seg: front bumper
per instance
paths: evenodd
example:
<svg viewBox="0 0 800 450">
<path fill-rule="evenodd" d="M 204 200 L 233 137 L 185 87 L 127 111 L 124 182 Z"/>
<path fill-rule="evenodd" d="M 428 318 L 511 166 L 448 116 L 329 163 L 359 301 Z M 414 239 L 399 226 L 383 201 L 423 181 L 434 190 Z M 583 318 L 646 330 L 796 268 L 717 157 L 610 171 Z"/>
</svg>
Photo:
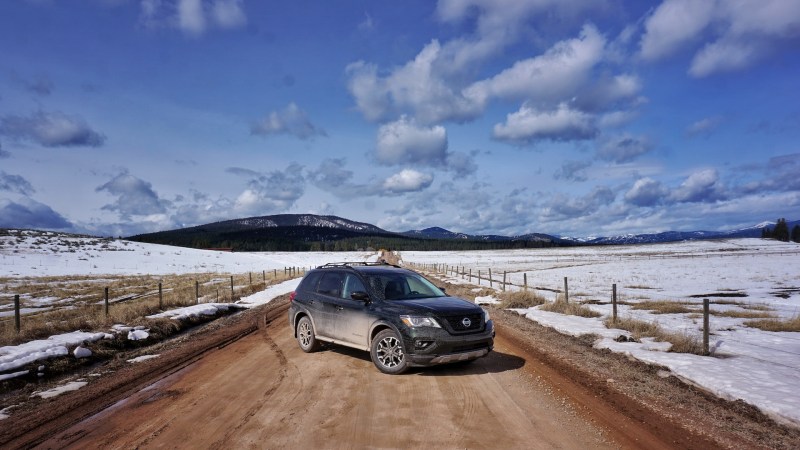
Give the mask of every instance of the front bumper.
<svg viewBox="0 0 800 450">
<path fill-rule="evenodd" d="M 495 334 L 491 319 L 482 332 L 459 335 L 452 335 L 443 329 L 433 328 L 407 329 L 407 334 L 403 335 L 404 344 L 408 361 L 413 366 L 425 366 L 463 361 L 467 361 L 485 356 L 493 349 L 493 342 Z"/>
</svg>

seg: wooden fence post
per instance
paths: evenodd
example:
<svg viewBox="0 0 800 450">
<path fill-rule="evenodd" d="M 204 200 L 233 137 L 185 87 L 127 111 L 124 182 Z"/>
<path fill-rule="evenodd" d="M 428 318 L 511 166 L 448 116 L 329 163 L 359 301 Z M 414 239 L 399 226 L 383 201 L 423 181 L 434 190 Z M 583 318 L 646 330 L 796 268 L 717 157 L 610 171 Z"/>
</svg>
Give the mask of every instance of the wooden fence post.
<svg viewBox="0 0 800 450">
<path fill-rule="evenodd" d="M 262 279 L 264 283 L 266 283 L 266 279 L 265 270 L 262 270 Z"/>
<path fill-rule="evenodd" d="M 249 284 L 252 285 L 252 272 L 248 272 L 249 276 Z"/>
<path fill-rule="evenodd" d="M 14 298 L 15 323 L 15 329 L 17 333 L 19 333 L 21 329 L 20 305 L 20 301 L 19 299 L 20 297 L 17 293 Z"/>
<path fill-rule="evenodd" d="M 564 286 L 565 302 L 567 303 L 569 302 L 569 298 L 568 281 L 567 277 L 564 277 Z"/>
<path fill-rule="evenodd" d="M 272 270 L 274 271 L 274 278 L 277 279 L 277 269 Z"/>
<path fill-rule="evenodd" d="M 230 277 L 231 295 L 231 300 L 229 301 L 233 302 L 234 296 L 234 278 L 232 274 Z"/>
<path fill-rule="evenodd" d="M 199 304 L 199 281 L 196 280 L 195 283 L 195 288 L 196 304 Z"/>
<path fill-rule="evenodd" d="M 481 272 L 479 269 L 478 274 L 478 284 L 480 287 L 481 283 Z"/>
<path fill-rule="evenodd" d="M 159 308 L 160 310 L 163 309 L 163 299 L 162 282 L 160 282 L 158 283 L 159 303 Z"/>
<path fill-rule="evenodd" d="M 493 286 L 493 282 L 491 268 L 489 268 L 488 270 L 489 276 L 488 274 L 490 287 L 491 289 Z"/>
<path fill-rule="evenodd" d="M 524 287 L 524 291 L 527 292 L 528 290 L 528 284 L 527 277 L 527 273 L 524 273 L 523 275 Z"/>
<path fill-rule="evenodd" d="M 507 273 L 508 272 L 504 271 L 503 274 L 502 291 L 506 291 L 506 279 Z"/>
<path fill-rule="evenodd" d="M 468 282 L 472 283 L 471 282 L 472 274 L 471 269 L 470 267 L 469 272 L 469 277 Z"/>
<path fill-rule="evenodd" d="M 703 299 L 703 312 L 704 316 L 703 321 L 703 355 L 708 357 L 709 353 L 709 299 Z"/>
<path fill-rule="evenodd" d="M 105 314 L 106 318 L 109 314 L 109 289 L 110 288 L 106 287 L 104 289 L 104 294 Z"/>
<path fill-rule="evenodd" d="M 613 321 L 616 322 L 617 320 L 617 286 L 615 282 L 613 285 L 612 283 L 612 301 Z"/>
</svg>

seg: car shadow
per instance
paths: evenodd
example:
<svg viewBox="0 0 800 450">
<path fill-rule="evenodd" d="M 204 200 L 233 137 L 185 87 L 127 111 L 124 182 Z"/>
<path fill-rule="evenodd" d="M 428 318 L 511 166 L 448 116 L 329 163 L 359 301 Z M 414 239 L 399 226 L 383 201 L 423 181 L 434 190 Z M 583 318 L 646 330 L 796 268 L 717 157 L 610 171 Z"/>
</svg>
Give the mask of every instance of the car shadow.
<svg viewBox="0 0 800 450">
<path fill-rule="evenodd" d="M 517 356 L 496 351 L 492 351 L 486 356 L 470 362 L 461 362 L 423 367 L 412 367 L 403 375 L 434 376 L 453 376 L 476 375 L 490 373 L 498 373 L 520 369 L 525 365 L 525 359 Z M 369 363 L 372 369 L 376 370 L 372 364 L 369 353 L 352 348 L 327 344 L 322 349 Z"/>
<path fill-rule="evenodd" d="M 453 363 L 421 368 L 412 368 L 406 373 L 422 376 L 440 376 L 444 375 L 449 376 L 477 375 L 489 373 L 499 373 L 516 370 L 524 367 L 526 360 L 517 356 L 496 351 L 492 351 L 485 357 L 466 363 Z"/>
</svg>

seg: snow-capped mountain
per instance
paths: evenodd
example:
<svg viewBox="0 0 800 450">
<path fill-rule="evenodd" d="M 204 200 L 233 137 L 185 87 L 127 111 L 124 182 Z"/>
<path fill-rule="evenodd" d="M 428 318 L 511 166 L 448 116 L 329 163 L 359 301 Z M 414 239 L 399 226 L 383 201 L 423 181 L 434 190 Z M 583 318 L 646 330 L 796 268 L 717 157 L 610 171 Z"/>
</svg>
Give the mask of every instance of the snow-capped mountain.
<svg viewBox="0 0 800 450">
<path fill-rule="evenodd" d="M 775 222 L 766 221 L 750 227 L 726 231 L 668 231 L 659 233 L 645 234 L 628 234 L 612 236 L 590 237 L 578 238 L 580 237 L 566 237 L 562 236 L 561 239 L 583 244 L 595 245 L 602 245 L 613 244 L 617 245 L 671 242 L 694 240 L 703 240 L 737 238 L 758 238 L 762 236 L 762 232 L 764 228 L 770 228 L 775 226 Z M 800 225 L 800 220 L 786 223 L 790 230 L 795 226 Z"/>
<path fill-rule="evenodd" d="M 353 221 L 336 216 L 323 216 L 311 214 L 280 214 L 277 215 L 254 217 L 217 222 L 199 226 L 208 230 L 221 229 L 250 229 L 284 227 L 300 226 L 326 228 L 346 230 L 367 233 L 376 233 L 387 234 L 388 232 L 376 226 L 366 223 Z"/>
</svg>

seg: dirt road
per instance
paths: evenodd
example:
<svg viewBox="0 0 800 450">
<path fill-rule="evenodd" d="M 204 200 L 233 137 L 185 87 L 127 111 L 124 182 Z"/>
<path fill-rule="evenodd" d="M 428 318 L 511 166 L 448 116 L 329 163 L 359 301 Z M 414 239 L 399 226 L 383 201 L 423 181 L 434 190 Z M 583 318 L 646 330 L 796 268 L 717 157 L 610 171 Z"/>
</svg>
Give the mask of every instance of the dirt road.
<svg viewBox="0 0 800 450">
<path fill-rule="evenodd" d="M 102 366 L 105 374 L 79 390 L 46 400 L 30 400 L 0 424 L 0 448 L 515 448 L 679 448 L 683 449 L 754 448 L 796 449 L 800 430 L 779 425 L 743 402 L 727 402 L 660 374 L 660 369 L 592 348 L 590 341 L 565 336 L 511 313 L 496 309 L 492 311 L 498 333 L 494 353 L 469 365 L 417 369 L 400 376 L 383 375 L 374 368 L 366 353 L 333 346 L 313 354 L 302 353 L 289 332 L 286 319 L 287 295 L 263 307 L 220 319 L 145 350 L 162 356 L 138 364 L 125 363 L 126 355 Z"/>
<path fill-rule="evenodd" d="M 376 371 L 366 353 L 342 348 L 329 348 L 314 354 L 303 354 L 291 336 L 284 316 L 248 335 L 130 396 L 115 405 L 51 437 L 41 445 L 54 448 L 360 448 L 616 448 L 599 429 L 524 369 L 526 361 L 500 340 L 493 354 L 468 366 L 414 370 L 403 376 L 387 376 Z"/>
</svg>

